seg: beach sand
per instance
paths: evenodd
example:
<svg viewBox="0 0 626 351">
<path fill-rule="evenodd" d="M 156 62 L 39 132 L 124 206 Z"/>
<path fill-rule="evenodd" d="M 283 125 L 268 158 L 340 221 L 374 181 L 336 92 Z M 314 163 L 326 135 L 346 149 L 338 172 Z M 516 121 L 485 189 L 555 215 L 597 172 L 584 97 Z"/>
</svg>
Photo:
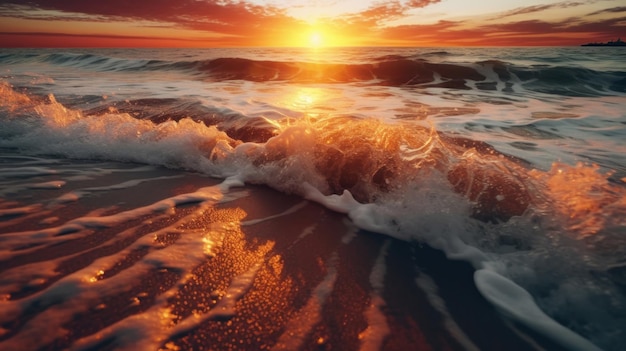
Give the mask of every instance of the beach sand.
<svg viewBox="0 0 626 351">
<path fill-rule="evenodd" d="M 479 293 L 473 282 L 473 268 L 465 262 L 448 260 L 443 253 L 423 245 L 401 241 L 383 235 L 357 230 L 345 216 L 308 201 L 261 186 L 232 187 L 226 192 L 213 192 L 222 181 L 199 174 L 144 165 L 45 158 L 22 158 L 14 155 L 4 158 L 0 226 L 0 349 L 28 350 L 93 349 L 238 350 L 499 350 L 558 349 L 539 337 L 505 321 Z"/>
</svg>

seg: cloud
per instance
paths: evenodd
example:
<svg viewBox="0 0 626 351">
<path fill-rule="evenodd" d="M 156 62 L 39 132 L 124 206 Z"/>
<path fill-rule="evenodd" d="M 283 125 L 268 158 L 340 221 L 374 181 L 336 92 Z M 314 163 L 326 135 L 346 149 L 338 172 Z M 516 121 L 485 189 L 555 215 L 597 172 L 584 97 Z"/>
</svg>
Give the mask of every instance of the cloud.
<svg viewBox="0 0 626 351">
<path fill-rule="evenodd" d="M 248 3 L 229 0 L 157 0 L 142 3 L 123 0 L 91 1 L 59 0 L 33 0 L 26 3 L 29 7 L 44 10 L 54 10 L 63 12 L 124 18 L 130 18 L 161 21 L 166 21 L 185 17 L 192 18 L 222 18 L 226 16 L 238 19 L 251 19 L 255 16 L 273 15 L 279 12 L 275 7 L 254 5 Z M 25 1 L 19 0 L 1 0 L 0 5 L 23 5 Z"/>
<path fill-rule="evenodd" d="M 392 1 L 385 3 L 380 3 L 360 12 L 342 16 L 334 21 L 343 22 L 355 25 L 368 26 L 378 26 L 381 21 L 400 17 L 404 15 L 407 8 L 398 1 Z"/>
<path fill-rule="evenodd" d="M 519 15 L 526 15 L 549 10 L 554 9 L 562 9 L 575 7 L 585 5 L 585 2 L 571 1 L 565 1 L 561 2 L 543 5 L 538 5 L 522 7 L 511 10 L 498 15 L 498 19 Z"/>
<path fill-rule="evenodd" d="M 9 36 L 34 37 L 51 37 L 60 38 L 64 37 L 73 38 L 82 38 L 105 39 L 113 39 L 120 40 L 124 39 L 137 40 L 167 40 L 171 38 L 159 37 L 147 36 L 125 35 L 93 34 L 80 34 L 57 32 L 0 32 L 0 35 Z M 196 39 L 192 39 L 184 38 L 180 40 L 199 41 Z"/>
<path fill-rule="evenodd" d="M 366 9 L 359 12 L 341 15 L 331 19 L 326 19 L 326 23 L 335 27 L 349 27 L 356 32 L 365 32 L 375 31 L 385 26 L 385 24 L 393 20 L 406 16 L 411 9 L 422 8 L 439 2 L 442 0 L 418 0 L 402 1 L 394 0 L 396 1 L 377 2 Z"/>
<path fill-rule="evenodd" d="M 589 16 L 590 16 L 607 13 L 617 13 L 626 12 L 626 7 L 612 7 L 614 8 L 610 8 L 597 11 L 594 12 L 589 14 Z"/>
<path fill-rule="evenodd" d="M 597 21 L 587 21 L 583 18 L 570 18 L 556 22 L 550 22 L 539 20 L 527 20 L 504 23 L 489 23 L 477 24 L 470 21 L 442 21 L 429 25 L 405 25 L 385 29 L 381 36 L 387 40 L 403 40 L 406 45 L 419 45 L 423 43 L 435 44 L 443 46 L 450 45 L 478 45 L 485 46 L 496 45 L 580 45 L 581 38 L 592 37 L 618 37 L 620 32 L 623 32 L 626 17 L 621 18 L 614 18 Z"/>
<path fill-rule="evenodd" d="M 432 4 L 438 3 L 442 0 L 412 0 L 408 2 L 406 6 L 412 8 L 422 8 Z"/>
<path fill-rule="evenodd" d="M 248 34 L 253 30 L 261 30 L 277 23 L 294 23 L 300 22 L 287 16 L 284 11 L 272 6 L 262 6 L 240 1 L 226 0 L 156 0 L 148 2 L 136 2 L 124 0 L 90 1 L 60 0 L 38 0 L 28 1 L 26 7 L 23 0 L 0 0 L 1 13 L 25 19 L 40 19 L 46 13 L 41 10 L 54 11 L 52 15 L 48 14 L 52 20 L 59 19 L 110 21 L 146 21 L 170 23 L 183 28 L 217 32 L 227 34 Z"/>
</svg>

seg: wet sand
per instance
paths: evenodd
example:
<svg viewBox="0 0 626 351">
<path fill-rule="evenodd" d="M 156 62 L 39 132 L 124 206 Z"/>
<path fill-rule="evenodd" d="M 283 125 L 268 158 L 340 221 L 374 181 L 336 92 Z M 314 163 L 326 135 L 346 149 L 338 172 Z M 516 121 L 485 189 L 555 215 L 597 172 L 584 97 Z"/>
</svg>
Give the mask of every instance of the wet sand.
<svg viewBox="0 0 626 351">
<path fill-rule="evenodd" d="M 441 252 L 417 243 L 409 243 L 354 228 L 347 218 L 316 204 L 260 186 L 233 187 L 218 201 L 190 200 L 156 209 L 155 202 L 220 184 L 219 180 L 192 173 L 138 165 L 91 161 L 54 160 L 48 164 L 37 158 L 28 167 L 40 167 L 34 176 L 3 176 L 0 225 L 0 349 L 47 350 L 74 349 L 110 350 L 144 348 L 174 350 L 499 350 L 557 349 L 554 345 L 503 320 L 479 294 L 473 283 L 473 268 L 464 262 L 447 260 Z M 10 158 L 1 169 L 26 167 L 25 159 Z M 117 220 L 87 222 L 86 218 L 110 218 Z M 45 234 L 49 228 L 66 228 L 51 235 Z M 64 181 L 62 186 L 54 187 L 52 181 Z M 80 223 L 70 231 L 68 223 Z M 55 171 L 45 175 L 41 168 Z M 88 277 L 84 272 L 96 272 Z"/>
</svg>

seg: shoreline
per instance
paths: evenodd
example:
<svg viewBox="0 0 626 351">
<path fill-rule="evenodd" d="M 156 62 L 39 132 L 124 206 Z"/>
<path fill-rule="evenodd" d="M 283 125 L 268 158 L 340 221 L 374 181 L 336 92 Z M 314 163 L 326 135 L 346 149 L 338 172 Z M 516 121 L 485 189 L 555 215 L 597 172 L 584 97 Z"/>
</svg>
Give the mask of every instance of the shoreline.
<svg viewBox="0 0 626 351">
<path fill-rule="evenodd" d="M 261 186 L 250 185 L 232 189 L 216 203 L 192 201 L 136 216 L 112 225 L 89 225 L 83 230 L 56 234 L 37 246 L 21 249 L 0 264 L 0 286 L 3 296 L 2 309 L 14 315 L 1 318 L 0 346 L 31 346 L 38 349 L 95 348 L 130 349 L 142 344 L 153 348 L 186 349 L 219 345 L 220 349 L 312 349 L 335 350 L 377 349 L 392 350 L 423 349 L 525 350 L 535 348 L 534 342 L 551 350 L 560 348 L 539 336 L 513 329 L 479 293 L 473 283 L 473 268 L 467 263 L 446 259 L 442 252 L 424 246 L 358 230 L 343 216 L 314 203 Z M 53 194 L 84 191 L 75 201 L 53 206 L 49 213 L 33 212 L 28 222 L 2 225 L 0 240 L 14 232 L 54 227 L 44 221 L 56 217 L 56 225 L 95 215 L 100 219 L 151 206 L 155 201 L 217 185 L 220 181 L 193 173 L 136 165 L 101 162 L 109 167 L 107 172 L 91 172 L 89 180 L 76 177 L 59 189 L 31 189 L 14 197 L 55 203 Z M 64 165 L 55 165 L 55 169 L 93 169 L 93 162 L 63 161 Z M 59 322 L 37 338 L 32 339 L 51 315 Z M 29 182 L 51 179 L 49 174 L 23 180 Z M 131 184 L 133 180 L 145 179 L 124 190 L 119 184 Z M 85 272 L 93 272 L 91 278 L 85 278 Z M 127 337 L 135 332 L 136 341 Z"/>
</svg>

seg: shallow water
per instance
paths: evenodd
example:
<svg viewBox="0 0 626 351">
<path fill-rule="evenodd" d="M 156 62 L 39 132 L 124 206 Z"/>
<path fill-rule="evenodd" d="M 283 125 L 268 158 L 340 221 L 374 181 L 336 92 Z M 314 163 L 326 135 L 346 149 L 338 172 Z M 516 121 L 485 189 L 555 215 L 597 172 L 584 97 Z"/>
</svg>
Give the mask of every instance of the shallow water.
<svg viewBox="0 0 626 351">
<path fill-rule="evenodd" d="M 72 162 L 119 161 L 191 171 L 237 183 L 261 184 L 320 203 L 347 216 L 359 228 L 412 243 L 423 243 L 444 251 L 449 258 L 467 261 L 474 266 L 476 287 L 504 316 L 569 348 L 591 349 L 593 344 L 608 350 L 617 350 L 625 338 L 626 310 L 626 144 L 626 72 L 623 68 L 626 53 L 618 48 L 508 48 L 504 49 L 372 48 L 323 51 L 288 49 L 137 50 L 5 50 L 0 55 L 3 81 L 0 86 L 0 147 L 6 148 L 1 170 L 2 218 L 5 225 L 29 216 L 41 217 L 45 207 L 39 193 L 68 187 L 70 175 Z M 2 234 L 5 260 L 48 237 L 66 238 L 77 219 L 37 234 L 17 231 Z M 94 227 L 107 220 L 120 223 L 185 200 L 154 199 L 152 205 L 131 211 L 124 219 L 106 217 L 106 209 L 95 208 Z M 82 201 L 94 192 L 113 193 L 117 188 L 90 185 L 51 202 Z M 69 174 L 41 163 L 42 154 L 65 160 Z M 148 176 L 118 186 L 123 188 L 165 179 Z M 209 194 L 226 197 L 231 191 L 219 187 Z M 196 201 L 212 201 L 201 191 Z M 190 248 L 202 243 L 179 241 Z M 25 287 L 15 282 L 13 293 Z M 36 182 L 21 181 L 33 176 Z"/>
</svg>

